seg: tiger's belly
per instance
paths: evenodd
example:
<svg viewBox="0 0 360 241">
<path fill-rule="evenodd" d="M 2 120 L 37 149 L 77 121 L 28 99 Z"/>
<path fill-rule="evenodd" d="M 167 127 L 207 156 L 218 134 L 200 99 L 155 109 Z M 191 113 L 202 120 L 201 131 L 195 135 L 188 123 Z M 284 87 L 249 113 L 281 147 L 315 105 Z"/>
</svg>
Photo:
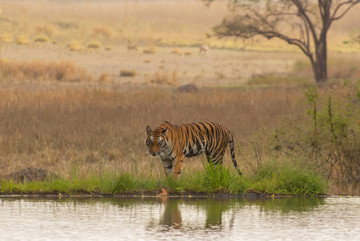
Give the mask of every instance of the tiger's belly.
<svg viewBox="0 0 360 241">
<path fill-rule="evenodd" d="M 195 145 L 191 146 L 189 145 L 188 147 L 184 149 L 183 153 L 185 157 L 191 157 L 198 156 L 205 152 L 205 147 L 203 147 L 199 145 Z"/>
</svg>

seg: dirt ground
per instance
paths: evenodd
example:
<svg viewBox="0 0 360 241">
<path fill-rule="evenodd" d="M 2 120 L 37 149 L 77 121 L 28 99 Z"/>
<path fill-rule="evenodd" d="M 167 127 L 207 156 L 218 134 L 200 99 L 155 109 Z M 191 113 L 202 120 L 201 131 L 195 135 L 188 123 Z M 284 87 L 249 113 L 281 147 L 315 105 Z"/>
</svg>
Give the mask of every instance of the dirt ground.
<svg viewBox="0 0 360 241">
<path fill-rule="evenodd" d="M 110 51 L 102 50 L 71 51 L 60 46 L 49 43 L 45 45 L 39 46 L 8 44 L 2 46 L 1 54 L 1 58 L 10 61 L 33 61 L 54 62 L 69 61 L 77 66 L 82 67 L 96 79 L 103 75 L 107 75 L 108 81 L 119 84 L 129 83 L 132 84 L 142 84 L 147 83 L 156 75 L 163 75 L 168 78 L 172 85 L 182 85 L 192 83 L 202 86 L 235 86 L 243 84 L 252 76 L 273 73 L 286 73 L 292 70 L 295 61 L 305 58 L 300 53 L 276 52 L 260 52 L 211 49 L 205 54 L 199 54 L 198 48 L 185 48 L 157 47 L 155 54 L 145 54 L 140 51 L 128 50 L 126 46 L 120 46 L 116 49 Z M 134 70 L 137 76 L 131 77 L 120 77 L 120 70 Z M 191 55 L 184 55 L 185 52 L 189 54 Z"/>
<path fill-rule="evenodd" d="M 184 1 L 175 0 L 169 1 L 160 0 L 156 1 L 74 1 L 60 0 L 54 1 L 16 0 L 0 2 L 0 61 L 33 61 L 52 62 L 67 61 L 84 69 L 102 83 L 114 88 L 120 84 L 141 85 L 145 83 L 177 86 L 192 83 L 202 86 L 236 86 L 244 84 L 248 79 L 255 75 L 286 73 L 292 71 L 295 62 L 299 60 L 307 62 L 306 58 L 298 49 L 279 40 L 269 40 L 258 38 L 247 41 L 236 39 L 220 39 L 212 35 L 212 29 L 230 12 L 225 1 L 215 1 L 208 9 L 203 2 L 194 0 Z M 351 41 L 358 33 L 357 13 L 360 7 L 351 10 L 341 21 L 335 22 L 329 34 L 329 52 L 358 53 L 360 45 Z M 208 53 L 199 53 L 199 46 L 203 44 L 210 46 Z M 120 71 L 132 72 L 133 77 L 120 77 Z M 137 50 L 129 50 L 128 45 L 137 45 Z M 99 44 L 97 48 L 88 48 L 91 43 Z"/>
<path fill-rule="evenodd" d="M 0 61 L 20 61 L 25 62 L 34 61 L 51 62 L 68 61 L 77 66 L 82 67 L 97 80 L 101 77 L 102 82 L 114 87 L 118 84 L 136 84 L 153 83 L 177 86 L 192 83 L 202 86 L 235 86 L 243 84 L 252 76 L 273 73 L 286 73 L 292 70 L 294 62 L 305 57 L 299 52 L 283 43 L 273 42 L 259 42 L 236 40 L 220 40 L 215 37 L 209 38 L 205 37 L 211 30 L 228 12 L 225 3 L 217 3 L 207 9 L 201 1 L 155 1 L 150 4 L 146 1 L 87 1 L 71 2 L 62 0 L 56 1 L 41 1 L 28 0 L 24 1 L 0 1 Z M 210 46 L 210 50 L 205 53 L 199 53 L 199 46 L 203 44 Z M 120 77 L 120 70 L 136 73 L 131 77 Z M 88 43 L 99 43 L 99 48 L 89 48 Z M 130 44 L 137 45 L 137 50 L 128 50 Z M 70 45 L 75 44 L 78 49 L 72 52 Z M 43 37 L 44 41 L 36 41 Z M 145 53 L 148 49 L 152 53 Z"/>
</svg>

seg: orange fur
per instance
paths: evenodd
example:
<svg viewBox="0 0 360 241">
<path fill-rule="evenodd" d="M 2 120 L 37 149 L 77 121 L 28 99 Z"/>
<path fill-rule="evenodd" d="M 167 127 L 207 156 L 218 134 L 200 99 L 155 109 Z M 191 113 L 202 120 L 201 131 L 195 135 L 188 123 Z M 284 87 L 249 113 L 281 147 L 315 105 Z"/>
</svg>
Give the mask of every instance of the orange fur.
<svg viewBox="0 0 360 241">
<path fill-rule="evenodd" d="M 147 137 L 145 141 L 149 151 L 154 156 L 160 156 L 166 175 L 172 175 L 176 180 L 182 172 L 183 161 L 185 157 L 197 156 L 203 153 L 205 153 L 209 162 L 216 164 L 221 164 L 222 162 L 226 147 L 230 145 L 231 156 L 234 165 L 240 175 L 241 173 L 237 166 L 234 151 L 233 137 L 229 129 L 220 124 L 211 122 L 200 122 L 196 123 L 175 125 L 166 121 L 154 130 L 147 126 Z"/>
</svg>

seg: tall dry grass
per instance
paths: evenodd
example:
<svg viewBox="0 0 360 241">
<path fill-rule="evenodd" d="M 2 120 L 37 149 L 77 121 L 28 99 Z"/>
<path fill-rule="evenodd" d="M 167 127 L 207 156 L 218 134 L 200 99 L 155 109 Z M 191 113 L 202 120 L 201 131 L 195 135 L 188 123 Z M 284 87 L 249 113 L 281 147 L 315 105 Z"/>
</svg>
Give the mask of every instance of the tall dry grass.
<svg viewBox="0 0 360 241">
<path fill-rule="evenodd" d="M 75 175 L 101 175 L 109 170 L 116 173 L 129 172 L 145 175 L 159 176 L 164 175 L 160 161 L 147 153 L 144 142 L 146 136 L 145 126 L 150 125 L 153 129 L 165 120 L 175 123 L 184 123 L 202 121 L 213 121 L 225 124 L 234 134 L 237 160 L 243 173 L 257 173 L 260 167 L 269 160 L 284 161 L 301 161 L 308 166 L 315 165 L 320 173 L 331 173 L 330 178 L 335 177 L 336 166 L 323 158 L 319 159 L 304 158 L 311 148 L 307 148 L 312 140 L 311 118 L 308 114 L 309 104 L 305 97 L 306 87 L 296 82 L 286 87 L 280 87 L 270 81 L 277 76 L 264 77 L 267 88 L 254 87 L 248 88 L 201 88 L 191 93 L 182 92 L 173 87 L 157 87 L 143 86 L 139 89 L 120 86 L 115 90 L 108 86 L 101 79 L 88 84 L 92 77 L 86 72 L 69 63 L 43 63 L 37 62 L 25 63 L 1 62 L 0 67 L 0 151 L 0 177 L 24 168 L 31 167 L 43 168 L 66 178 Z M 319 91 L 324 95 L 332 94 L 332 98 L 353 101 L 359 86 L 348 81 L 348 86 L 333 85 L 325 86 Z M 204 157 L 186 159 L 184 173 L 203 168 Z M 333 148 L 323 148 L 322 156 L 334 156 Z M 298 62 L 295 72 L 309 67 Z M 52 88 L 34 88 L 23 83 L 29 83 Z M 224 164 L 233 167 L 227 152 Z M 352 126 L 359 126 L 352 118 L 346 118 Z M 318 139 L 327 147 L 327 137 Z M 73 82 L 74 78 L 82 81 L 81 85 Z M 325 109 L 326 103 L 319 103 L 320 108 Z M 352 65 L 346 64 L 351 71 Z M 349 73 L 345 67 L 343 73 Z M 59 80 L 59 73 L 64 77 Z M 350 79 L 355 78 L 353 74 Z"/>
<path fill-rule="evenodd" d="M 70 175 L 74 169 L 81 173 L 101 172 L 104 168 L 120 171 L 144 172 L 150 169 L 154 175 L 163 175 L 162 168 L 158 159 L 152 157 L 147 153 L 144 143 L 146 135 L 145 128 L 147 124 L 154 128 L 164 120 L 176 123 L 183 123 L 208 120 L 222 123 L 228 126 L 233 132 L 237 148 L 237 154 L 241 167 L 245 166 L 240 159 L 241 145 L 257 135 L 263 136 L 264 130 L 270 130 L 286 116 L 295 116 L 299 114 L 299 110 L 294 106 L 302 93 L 294 89 L 274 89 L 252 90 L 230 89 L 204 89 L 197 93 L 178 93 L 168 89 L 154 89 L 136 90 L 125 92 L 101 89 L 58 89 L 33 91 L 14 89 L 0 90 L 0 170 L 3 175 L 25 167 L 32 166 L 49 169 L 58 174 L 66 177 Z M 189 159 L 184 164 L 190 168 L 203 168 L 201 160 Z"/>
<path fill-rule="evenodd" d="M 0 61 L 0 84 L 17 82 L 48 81 L 73 82 L 88 81 L 92 81 L 92 76 L 87 73 L 84 69 L 77 67 L 72 63 L 64 61 L 60 62 L 44 62 L 40 61 L 24 62 Z"/>
</svg>

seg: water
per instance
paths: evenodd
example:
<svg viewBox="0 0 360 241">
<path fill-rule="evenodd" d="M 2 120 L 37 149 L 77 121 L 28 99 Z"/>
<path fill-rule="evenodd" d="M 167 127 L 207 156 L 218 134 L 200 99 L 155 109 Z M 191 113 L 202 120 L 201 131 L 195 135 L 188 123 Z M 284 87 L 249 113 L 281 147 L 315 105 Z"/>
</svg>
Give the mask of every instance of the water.
<svg viewBox="0 0 360 241">
<path fill-rule="evenodd" d="M 301 198 L 254 200 L 234 199 L 191 199 L 180 199 L 170 198 L 161 200 L 153 198 L 111 199 L 62 199 L 58 200 L 44 199 L 10 199 L 0 198 L 0 240 L 360 240 L 360 198 L 343 198 L 307 199 Z"/>
</svg>

